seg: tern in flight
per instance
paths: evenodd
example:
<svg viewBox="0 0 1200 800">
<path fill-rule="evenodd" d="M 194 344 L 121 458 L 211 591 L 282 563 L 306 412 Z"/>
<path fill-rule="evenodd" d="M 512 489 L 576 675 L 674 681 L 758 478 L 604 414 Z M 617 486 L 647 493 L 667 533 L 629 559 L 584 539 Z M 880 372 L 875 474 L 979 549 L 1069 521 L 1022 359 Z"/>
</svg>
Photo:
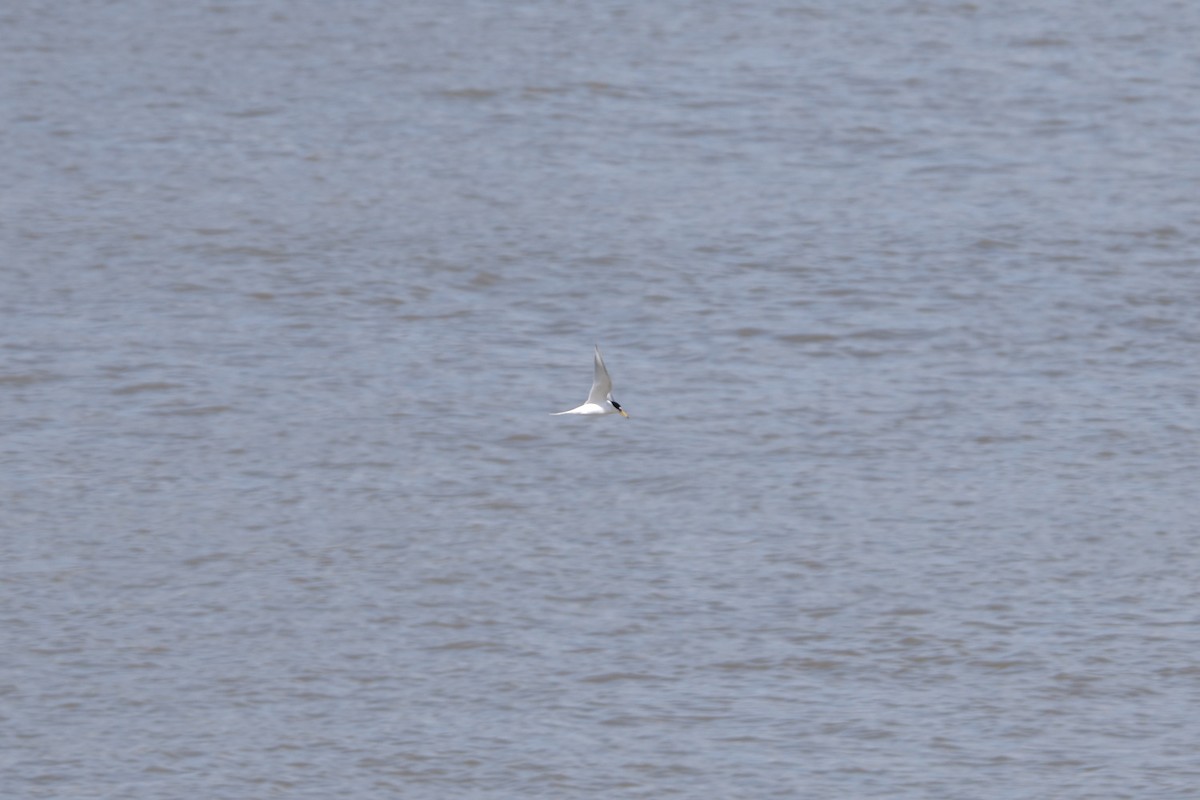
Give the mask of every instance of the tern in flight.
<svg viewBox="0 0 1200 800">
<path fill-rule="evenodd" d="M 601 356 L 598 346 L 596 346 L 594 357 L 594 380 L 589 394 L 585 403 L 573 409 L 561 412 L 557 412 L 552 415 L 576 415 L 597 416 L 617 413 L 626 418 L 629 416 L 611 396 L 612 382 Z"/>
</svg>

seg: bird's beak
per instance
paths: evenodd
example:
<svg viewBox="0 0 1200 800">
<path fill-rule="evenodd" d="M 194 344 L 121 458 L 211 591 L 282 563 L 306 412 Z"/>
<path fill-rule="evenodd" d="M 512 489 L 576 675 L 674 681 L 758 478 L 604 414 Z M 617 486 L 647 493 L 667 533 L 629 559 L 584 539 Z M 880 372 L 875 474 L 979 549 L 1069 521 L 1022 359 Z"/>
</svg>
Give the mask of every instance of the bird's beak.
<svg viewBox="0 0 1200 800">
<path fill-rule="evenodd" d="M 622 416 L 629 419 L 629 415 L 622 409 L 617 409 L 618 413 Z"/>
</svg>

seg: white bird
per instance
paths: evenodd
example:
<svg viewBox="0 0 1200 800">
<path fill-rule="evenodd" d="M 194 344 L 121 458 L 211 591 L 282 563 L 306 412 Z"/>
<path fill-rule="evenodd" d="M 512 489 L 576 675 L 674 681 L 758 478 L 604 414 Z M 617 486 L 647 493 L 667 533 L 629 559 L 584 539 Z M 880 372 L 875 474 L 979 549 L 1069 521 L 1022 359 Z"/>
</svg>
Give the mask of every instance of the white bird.
<svg viewBox="0 0 1200 800">
<path fill-rule="evenodd" d="M 611 396 L 612 382 L 603 362 L 598 346 L 596 345 L 594 359 L 594 380 L 587 401 L 583 404 L 573 409 L 562 412 L 557 412 L 551 415 L 567 415 L 565 414 L 596 416 L 617 413 L 627 418 L 629 416 Z"/>
</svg>

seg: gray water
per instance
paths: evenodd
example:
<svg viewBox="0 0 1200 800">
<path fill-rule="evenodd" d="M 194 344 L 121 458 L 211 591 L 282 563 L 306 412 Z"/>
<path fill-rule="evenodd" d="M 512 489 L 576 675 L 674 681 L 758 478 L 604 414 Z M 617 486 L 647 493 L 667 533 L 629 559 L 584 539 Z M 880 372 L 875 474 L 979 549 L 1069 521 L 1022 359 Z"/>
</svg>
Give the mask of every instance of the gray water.
<svg viewBox="0 0 1200 800">
<path fill-rule="evenodd" d="M 1200 783 L 1200 397 L 1200 6 L 1189 2 L 551 2 L 78 2 L 8 4 L 0 14 L 0 411 L 0 784 L 11 798 L 1193 798 Z M 551 417 L 585 399 L 598 342 L 630 419 Z"/>
</svg>

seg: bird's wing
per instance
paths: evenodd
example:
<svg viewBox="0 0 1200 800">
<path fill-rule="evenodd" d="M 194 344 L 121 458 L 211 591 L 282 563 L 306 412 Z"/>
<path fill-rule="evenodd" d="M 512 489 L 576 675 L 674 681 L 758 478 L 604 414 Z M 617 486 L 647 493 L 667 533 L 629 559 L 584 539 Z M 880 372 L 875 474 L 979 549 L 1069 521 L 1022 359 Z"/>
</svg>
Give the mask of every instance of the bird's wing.
<svg viewBox="0 0 1200 800">
<path fill-rule="evenodd" d="M 587 402 L 604 406 L 612 389 L 611 379 L 606 369 L 597 345 L 595 350 L 594 365 L 594 380 Z"/>
</svg>

